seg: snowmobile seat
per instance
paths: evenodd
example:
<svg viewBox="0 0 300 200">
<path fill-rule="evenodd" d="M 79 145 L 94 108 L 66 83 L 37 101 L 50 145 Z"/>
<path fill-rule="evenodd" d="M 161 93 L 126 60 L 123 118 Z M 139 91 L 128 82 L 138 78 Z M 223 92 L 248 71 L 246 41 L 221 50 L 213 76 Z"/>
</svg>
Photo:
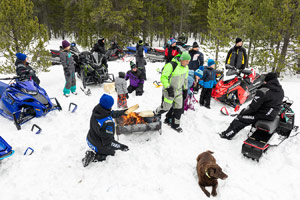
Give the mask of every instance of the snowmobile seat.
<svg viewBox="0 0 300 200">
<path fill-rule="evenodd" d="M 9 86 L 9 85 L 5 83 L 0 81 L 0 99 L 1 97 L 4 92 Z"/>
<path fill-rule="evenodd" d="M 275 116 L 277 117 L 272 121 L 262 120 L 258 120 L 255 125 L 255 126 L 257 129 L 261 129 L 266 131 L 270 133 L 273 133 L 275 131 L 279 124 L 280 118 L 279 116 Z"/>
<path fill-rule="evenodd" d="M 253 72 L 249 69 L 244 69 L 243 68 L 242 73 L 246 75 L 249 75 Z"/>
</svg>

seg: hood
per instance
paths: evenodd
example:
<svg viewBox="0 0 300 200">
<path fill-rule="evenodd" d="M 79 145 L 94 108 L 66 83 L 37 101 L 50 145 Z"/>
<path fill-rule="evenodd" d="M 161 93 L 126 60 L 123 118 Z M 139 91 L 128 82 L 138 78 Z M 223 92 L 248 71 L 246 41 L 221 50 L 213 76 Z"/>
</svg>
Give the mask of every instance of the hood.
<svg viewBox="0 0 300 200">
<path fill-rule="evenodd" d="M 188 75 L 194 77 L 194 72 L 195 74 L 194 70 L 189 70 L 189 71 Z"/>
<path fill-rule="evenodd" d="M 110 110 L 104 109 L 99 103 L 93 110 L 93 115 L 96 119 L 100 119 L 110 116 L 112 111 Z"/>
<path fill-rule="evenodd" d="M 276 78 L 274 79 L 273 79 L 267 82 L 264 86 L 270 89 L 271 90 L 278 92 L 283 91 L 282 87 L 279 82 L 277 78 Z"/>
<path fill-rule="evenodd" d="M 17 65 L 22 64 L 25 62 L 17 58 L 15 64 L 15 66 L 19 66 Z"/>
</svg>

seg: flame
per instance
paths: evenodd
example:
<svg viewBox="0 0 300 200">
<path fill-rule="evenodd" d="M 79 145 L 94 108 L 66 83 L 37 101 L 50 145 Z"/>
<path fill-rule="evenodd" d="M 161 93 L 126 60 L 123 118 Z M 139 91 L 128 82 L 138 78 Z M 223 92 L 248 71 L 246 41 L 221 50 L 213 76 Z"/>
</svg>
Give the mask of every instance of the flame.
<svg viewBox="0 0 300 200">
<path fill-rule="evenodd" d="M 145 122 L 143 117 L 139 116 L 137 113 L 133 112 L 130 113 L 126 116 L 121 116 L 121 117 L 123 121 L 121 124 L 122 126 L 126 125 L 139 124 L 143 124 L 147 123 Z"/>
</svg>

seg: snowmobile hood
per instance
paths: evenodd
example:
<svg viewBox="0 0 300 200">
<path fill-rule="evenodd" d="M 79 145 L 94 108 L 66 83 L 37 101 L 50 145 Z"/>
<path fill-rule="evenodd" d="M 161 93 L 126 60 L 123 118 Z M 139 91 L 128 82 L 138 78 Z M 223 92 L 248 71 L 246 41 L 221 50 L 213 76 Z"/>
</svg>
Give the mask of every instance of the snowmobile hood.
<svg viewBox="0 0 300 200">
<path fill-rule="evenodd" d="M 263 86 L 269 88 L 271 90 L 278 92 L 283 90 L 282 87 L 279 82 L 278 79 L 273 79 L 269 81 Z"/>
<path fill-rule="evenodd" d="M 93 114 L 92 114 L 96 119 L 100 119 L 110 116 L 112 112 L 111 110 L 104 109 L 99 103 L 93 110 Z"/>
<path fill-rule="evenodd" d="M 15 84 L 19 85 L 17 86 L 23 89 L 26 89 L 28 91 L 37 91 L 37 89 L 35 85 L 34 86 L 34 81 L 32 80 L 28 80 L 30 81 L 17 81 L 17 83 Z"/>
</svg>

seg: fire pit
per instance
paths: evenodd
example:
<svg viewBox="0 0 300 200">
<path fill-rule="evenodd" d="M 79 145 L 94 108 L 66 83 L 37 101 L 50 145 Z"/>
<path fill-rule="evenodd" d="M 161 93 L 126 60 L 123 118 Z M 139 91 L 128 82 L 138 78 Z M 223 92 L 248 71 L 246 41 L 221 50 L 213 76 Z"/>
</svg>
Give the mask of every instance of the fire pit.
<svg viewBox="0 0 300 200">
<path fill-rule="evenodd" d="M 158 117 L 142 117 L 138 115 L 138 113 L 133 112 L 131 113 L 130 113 L 126 116 L 122 116 L 116 119 L 116 134 L 120 135 L 121 134 L 127 133 L 140 132 L 153 131 L 158 130 L 160 133 L 161 135 L 161 126 L 162 128 L 161 119 Z"/>
</svg>

